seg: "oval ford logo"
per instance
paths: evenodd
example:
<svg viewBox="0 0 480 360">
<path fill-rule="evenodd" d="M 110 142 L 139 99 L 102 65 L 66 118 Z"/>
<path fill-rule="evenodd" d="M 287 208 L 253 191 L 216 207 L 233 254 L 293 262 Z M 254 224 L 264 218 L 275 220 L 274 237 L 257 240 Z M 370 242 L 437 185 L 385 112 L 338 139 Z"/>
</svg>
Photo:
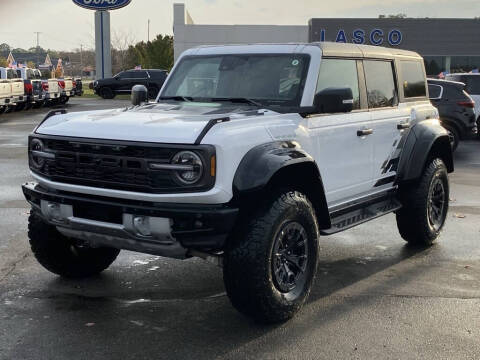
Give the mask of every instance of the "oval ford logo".
<svg viewBox="0 0 480 360">
<path fill-rule="evenodd" d="M 111 10 L 120 8 L 125 6 L 129 4 L 132 0 L 72 0 L 77 5 L 88 9 L 97 10 Z"/>
</svg>

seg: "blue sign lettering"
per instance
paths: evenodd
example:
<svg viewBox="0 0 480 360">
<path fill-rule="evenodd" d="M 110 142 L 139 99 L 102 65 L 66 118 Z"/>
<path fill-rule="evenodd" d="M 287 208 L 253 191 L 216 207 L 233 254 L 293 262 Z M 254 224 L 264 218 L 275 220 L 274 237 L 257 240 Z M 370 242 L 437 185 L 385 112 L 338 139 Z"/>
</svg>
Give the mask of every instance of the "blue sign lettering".
<svg viewBox="0 0 480 360">
<path fill-rule="evenodd" d="M 128 5 L 132 0 L 73 0 L 74 3 L 79 6 L 82 7 L 93 10 L 111 10 L 120 8 Z"/>
<path fill-rule="evenodd" d="M 361 29 L 357 29 L 352 32 L 352 37 L 351 42 L 355 44 L 366 44 L 368 39 L 369 43 L 373 45 L 381 45 L 388 40 L 388 44 L 391 46 L 398 46 L 402 43 L 403 35 L 401 31 L 397 29 L 390 30 L 387 35 L 382 29 L 373 29 L 368 35 L 365 30 Z M 344 29 L 338 30 L 335 42 L 343 43 L 347 43 L 347 35 Z M 320 29 L 319 33 L 320 37 L 320 41 L 327 41 L 326 36 L 326 29 Z"/>
<path fill-rule="evenodd" d="M 336 42 L 345 43 L 347 42 L 345 32 L 344 30 L 339 30 L 337 35 Z"/>
<path fill-rule="evenodd" d="M 395 29 L 393 30 L 391 30 L 388 35 L 388 41 L 391 46 L 399 46 L 402 41 L 402 34 L 399 30 Z"/>
<path fill-rule="evenodd" d="M 355 44 L 365 44 L 365 31 L 361 29 L 356 29 L 358 30 L 353 31 L 353 37 L 352 42 Z"/>
<path fill-rule="evenodd" d="M 380 29 L 374 29 L 370 34 L 370 40 L 371 44 L 376 45 L 381 45 L 383 42 L 383 38 L 384 34 L 382 30 Z"/>
</svg>

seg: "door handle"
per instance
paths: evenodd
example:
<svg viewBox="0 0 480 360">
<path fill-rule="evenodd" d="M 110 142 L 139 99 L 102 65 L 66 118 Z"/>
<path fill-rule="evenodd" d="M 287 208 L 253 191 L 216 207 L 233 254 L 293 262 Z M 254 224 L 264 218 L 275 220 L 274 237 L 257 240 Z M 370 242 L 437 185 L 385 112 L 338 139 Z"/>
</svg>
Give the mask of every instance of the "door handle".
<svg viewBox="0 0 480 360">
<path fill-rule="evenodd" d="M 373 129 L 361 129 L 363 130 L 358 130 L 357 132 L 357 136 L 362 137 L 360 136 L 365 136 L 373 134 Z"/>
<path fill-rule="evenodd" d="M 397 129 L 400 130 L 408 129 L 410 126 L 410 124 L 408 123 L 398 123 L 397 125 Z"/>
</svg>

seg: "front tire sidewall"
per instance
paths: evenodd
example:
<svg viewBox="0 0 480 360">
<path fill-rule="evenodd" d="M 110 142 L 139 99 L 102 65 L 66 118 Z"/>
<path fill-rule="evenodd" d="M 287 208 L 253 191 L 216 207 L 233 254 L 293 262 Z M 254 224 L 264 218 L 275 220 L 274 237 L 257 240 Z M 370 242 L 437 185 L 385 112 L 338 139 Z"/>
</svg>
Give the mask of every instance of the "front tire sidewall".
<svg viewBox="0 0 480 360">
<path fill-rule="evenodd" d="M 229 240 L 225 256 L 224 271 L 224 279 L 227 293 L 235 308 L 246 315 L 252 317 L 257 321 L 263 323 L 276 323 L 288 320 L 299 310 L 307 298 L 314 279 L 318 260 L 318 226 L 313 208 L 305 196 L 297 192 L 285 192 L 270 202 L 247 221 L 243 223 L 243 228 L 235 238 Z M 277 287 L 273 279 L 272 263 L 275 240 L 283 225 L 290 222 L 296 222 L 303 226 L 307 235 L 308 259 L 303 284 L 298 284 L 289 293 L 281 292 Z"/>
</svg>

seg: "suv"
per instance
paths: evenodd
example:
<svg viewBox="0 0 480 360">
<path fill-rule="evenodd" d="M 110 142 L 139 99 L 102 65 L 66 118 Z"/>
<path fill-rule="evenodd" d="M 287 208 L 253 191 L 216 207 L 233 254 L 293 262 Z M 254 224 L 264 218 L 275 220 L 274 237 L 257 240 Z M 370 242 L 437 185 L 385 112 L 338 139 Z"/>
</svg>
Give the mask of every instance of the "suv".
<svg viewBox="0 0 480 360">
<path fill-rule="evenodd" d="M 445 78 L 447 80 L 455 81 L 460 82 L 466 84 L 466 92 L 472 97 L 475 102 L 475 111 L 477 118 L 477 128 L 480 128 L 480 74 L 476 73 L 458 73 L 454 74 L 447 74 Z M 480 138 L 480 133 L 477 132 L 477 134 Z"/>
<path fill-rule="evenodd" d="M 430 99 L 433 105 L 438 109 L 441 123 L 447 130 L 449 134 L 453 151 L 456 149 L 460 140 L 468 139 L 477 134 L 477 129 L 475 109 L 475 103 L 470 95 L 465 92 L 465 83 L 442 80 L 432 79 L 427 79 Z"/>
<path fill-rule="evenodd" d="M 148 91 L 148 95 L 150 99 L 155 99 L 165 80 L 168 74 L 166 70 L 152 69 L 147 69 L 143 70 L 131 70 L 120 72 L 112 78 L 100 79 L 93 82 L 92 85 L 94 92 L 105 99 L 112 99 L 119 94 L 130 94 L 133 86 L 138 85 L 143 85 L 147 87 Z"/>
<path fill-rule="evenodd" d="M 29 219 L 29 237 L 33 253 L 45 268 L 64 277 L 85 277 L 100 273 L 112 263 L 122 249 L 181 259 L 197 256 L 222 266 L 227 294 L 237 309 L 260 322 L 280 322 L 291 318 L 304 303 L 310 291 L 319 258 L 320 235 L 331 235 L 395 211 L 400 234 L 408 243 L 427 246 L 435 241 L 443 228 L 449 205 L 448 173 L 453 171 L 452 153 L 447 131 L 439 124 L 438 111 L 429 102 L 423 60 L 417 53 L 384 48 L 324 42 L 307 44 L 216 46 L 187 50 L 179 59 L 155 103 L 138 103 L 147 99 L 147 89 L 139 84 L 132 92 L 133 108 L 66 114 L 64 110 L 49 115 L 29 136 L 29 164 L 35 183 L 23 184 L 23 193 L 32 207 Z"/>
</svg>

